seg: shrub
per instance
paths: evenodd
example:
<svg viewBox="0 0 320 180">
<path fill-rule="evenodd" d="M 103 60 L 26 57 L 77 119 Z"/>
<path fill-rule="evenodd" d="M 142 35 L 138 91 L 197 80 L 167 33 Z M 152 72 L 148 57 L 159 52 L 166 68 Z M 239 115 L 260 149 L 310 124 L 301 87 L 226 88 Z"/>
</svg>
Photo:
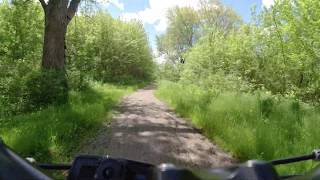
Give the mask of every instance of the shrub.
<svg viewBox="0 0 320 180">
<path fill-rule="evenodd" d="M 26 111 L 32 111 L 52 105 L 56 105 L 65 104 L 68 102 L 68 83 L 66 77 L 65 72 L 60 70 L 44 70 L 31 74 L 28 78 L 26 86 L 28 87 L 26 107 Z"/>
</svg>

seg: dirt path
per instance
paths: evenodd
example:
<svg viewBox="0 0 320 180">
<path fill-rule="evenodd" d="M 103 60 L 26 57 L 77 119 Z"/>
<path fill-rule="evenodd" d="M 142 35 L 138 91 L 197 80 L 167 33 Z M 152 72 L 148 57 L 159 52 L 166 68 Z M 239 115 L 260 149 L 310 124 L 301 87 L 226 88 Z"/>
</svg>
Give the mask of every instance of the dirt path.
<svg viewBox="0 0 320 180">
<path fill-rule="evenodd" d="M 118 111 L 111 124 L 107 125 L 102 130 L 97 137 L 84 148 L 83 153 L 109 155 L 113 157 L 118 157 L 131 159 L 154 164 L 171 163 L 185 167 L 201 167 L 203 168 L 228 165 L 232 162 L 232 158 L 227 154 L 223 152 L 202 135 L 184 120 L 178 117 L 163 103 L 155 97 L 153 88 L 149 87 L 138 91 L 123 99 L 117 109 Z"/>
</svg>

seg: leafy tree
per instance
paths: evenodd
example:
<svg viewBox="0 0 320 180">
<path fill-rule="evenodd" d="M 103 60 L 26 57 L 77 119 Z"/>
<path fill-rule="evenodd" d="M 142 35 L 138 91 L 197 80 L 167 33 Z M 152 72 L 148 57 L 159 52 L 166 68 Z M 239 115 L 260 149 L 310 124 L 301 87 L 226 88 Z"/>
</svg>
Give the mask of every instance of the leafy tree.
<svg viewBox="0 0 320 180">
<path fill-rule="evenodd" d="M 284 0 L 278 0 L 273 7 L 264 9 L 260 14 L 253 16 L 253 20 L 249 23 L 243 24 L 235 13 L 227 7 L 221 7 L 218 2 L 210 1 L 202 1 L 202 7 L 199 11 L 201 15 L 199 18 L 201 23 L 198 41 L 184 53 L 185 60 L 186 64 L 178 70 L 177 68 L 170 68 L 180 74 L 180 83 L 192 83 L 207 89 L 226 90 L 232 91 L 239 90 L 253 91 L 258 89 L 270 91 L 271 93 L 298 98 L 306 102 L 317 103 L 320 101 L 319 78 L 319 70 L 320 66 L 319 61 L 319 21 L 316 20 L 320 18 L 318 12 L 319 4 L 312 0 L 302 0 L 298 1 Z M 159 48 L 170 52 L 169 45 L 161 46 L 161 44 L 171 44 L 163 38 Z"/>
<path fill-rule="evenodd" d="M 85 73 L 87 77 L 89 76 L 97 80 L 107 82 L 121 82 L 123 83 L 137 81 L 143 81 L 152 79 L 154 64 L 152 60 L 151 50 L 148 44 L 147 36 L 141 23 L 134 21 L 126 23 L 119 20 L 115 20 L 109 15 L 103 12 L 99 12 L 91 17 L 79 16 L 71 26 L 68 39 L 68 46 L 71 60 L 70 65 L 80 70 L 79 73 Z M 85 27 L 88 23 L 92 24 L 90 28 Z M 82 34 L 77 32 L 87 31 Z"/>
<path fill-rule="evenodd" d="M 222 4 L 220 1 L 216 0 L 204 0 L 200 1 L 200 3 L 201 8 L 198 12 L 201 18 L 201 22 L 202 28 L 204 32 L 213 28 L 215 29 L 219 29 L 226 34 L 232 30 L 239 28 L 242 23 L 242 21 L 238 14 L 231 8 Z"/>
<path fill-rule="evenodd" d="M 158 49 L 160 53 L 164 54 L 174 63 L 183 58 L 182 54 L 192 47 L 195 42 L 196 42 L 197 38 L 198 29 L 200 24 L 197 12 L 193 8 L 187 7 L 176 7 L 168 11 L 168 17 L 169 25 L 166 34 L 162 35 L 157 38 Z"/>
<path fill-rule="evenodd" d="M 22 111 L 27 103 L 27 89 L 26 82 L 27 76 L 37 70 L 41 56 L 43 36 L 42 37 L 43 27 L 43 14 L 40 6 L 32 1 L 4 1 L 0 3 L 0 60 L 0 115 L 8 115 Z"/>
<path fill-rule="evenodd" d="M 43 48 L 44 11 L 41 8 L 40 3 L 32 1 L 20 1 L 1 1 L 0 6 L 0 38 L 1 42 L 0 47 L 0 113 L 1 117 L 26 112 L 34 111 L 46 107 L 51 104 L 60 104 L 68 102 L 68 91 L 73 90 L 82 90 L 88 86 L 89 81 L 97 81 L 123 83 L 135 83 L 143 81 L 150 81 L 153 77 L 154 63 L 146 34 L 140 22 L 124 22 L 112 18 L 109 14 L 97 11 L 99 10 L 91 11 L 85 10 L 68 24 L 68 31 L 66 37 L 66 43 L 65 64 L 63 69 L 58 69 L 42 67 L 41 59 Z"/>
<path fill-rule="evenodd" d="M 183 66 L 179 63 L 185 64 L 188 60 L 185 56 L 200 39 L 204 36 L 208 36 L 210 40 L 210 43 L 214 43 L 215 35 L 223 36 L 234 30 L 240 28 L 241 20 L 237 14 L 230 8 L 223 5 L 218 1 L 211 1 L 203 0 L 201 3 L 200 9 L 196 10 L 190 7 L 185 7 L 181 8 L 177 7 L 168 11 L 168 20 L 169 24 L 167 30 L 164 34 L 157 37 L 157 46 L 160 53 L 166 56 L 167 61 L 163 67 L 167 69 L 162 71 L 174 76 L 172 79 L 176 79 L 183 70 Z M 223 33 L 216 34 L 218 31 Z M 173 71 L 175 72 L 169 72 L 169 70 Z"/>
</svg>

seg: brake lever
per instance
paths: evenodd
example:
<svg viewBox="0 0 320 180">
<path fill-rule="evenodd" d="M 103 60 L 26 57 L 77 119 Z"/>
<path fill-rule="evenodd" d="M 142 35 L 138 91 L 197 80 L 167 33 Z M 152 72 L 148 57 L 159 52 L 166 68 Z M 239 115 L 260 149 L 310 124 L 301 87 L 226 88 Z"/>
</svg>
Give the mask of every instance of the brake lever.
<svg viewBox="0 0 320 180">
<path fill-rule="evenodd" d="M 320 161 L 320 149 L 315 149 L 313 152 L 314 156 L 315 156 L 313 160 L 318 161 Z"/>
<path fill-rule="evenodd" d="M 298 162 L 305 161 L 309 160 L 320 161 L 320 149 L 315 149 L 311 154 L 300 156 L 288 158 L 275 160 L 271 161 L 270 163 L 275 166 L 278 165 L 284 164 L 288 164 Z"/>
<path fill-rule="evenodd" d="M 69 170 L 71 169 L 71 165 L 67 164 L 39 164 L 36 166 L 42 169 L 49 170 Z"/>
</svg>

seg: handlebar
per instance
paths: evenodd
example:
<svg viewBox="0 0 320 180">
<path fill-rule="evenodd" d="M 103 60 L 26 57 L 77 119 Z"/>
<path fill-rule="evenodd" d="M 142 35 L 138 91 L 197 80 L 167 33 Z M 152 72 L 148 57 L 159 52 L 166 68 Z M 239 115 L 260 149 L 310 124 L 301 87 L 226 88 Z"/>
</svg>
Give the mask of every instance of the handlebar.
<svg viewBox="0 0 320 180">
<path fill-rule="evenodd" d="M 303 161 L 310 160 L 320 161 L 320 149 L 318 149 L 314 150 L 311 154 L 295 157 L 293 157 L 284 159 L 274 160 L 270 162 L 272 165 L 276 165 L 287 164 Z"/>
<path fill-rule="evenodd" d="M 294 179 L 298 175 L 279 176 L 273 166 L 308 160 L 320 160 L 320 150 L 316 150 L 311 153 L 313 154 L 290 158 L 271 161 L 270 162 L 250 160 L 242 164 L 229 167 L 208 169 L 207 170 L 199 169 L 188 169 L 180 168 L 170 164 L 164 164 L 157 166 L 151 164 L 123 159 L 116 159 L 106 156 L 98 156 L 82 155 L 75 158 L 72 164 L 38 164 L 38 168 L 49 170 L 68 170 L 69 174 L 67 180 L 91 179 L 98 180 L 125 180 L 129 179 L 136 180 L 195 180 L 218 179 L 228 179 L 232 180 L 241 179 L 246 179 L 259 180 L 266 179 L 270 180 L 287 179 Z M 50 179 L 50 177 L 43 173 L 20 157 L 7 147 L 0 141 L 0 179 Z M 320 179 L 320 167 L 303 176 L 299 175 L 304 179 Z"/>
</svg>

